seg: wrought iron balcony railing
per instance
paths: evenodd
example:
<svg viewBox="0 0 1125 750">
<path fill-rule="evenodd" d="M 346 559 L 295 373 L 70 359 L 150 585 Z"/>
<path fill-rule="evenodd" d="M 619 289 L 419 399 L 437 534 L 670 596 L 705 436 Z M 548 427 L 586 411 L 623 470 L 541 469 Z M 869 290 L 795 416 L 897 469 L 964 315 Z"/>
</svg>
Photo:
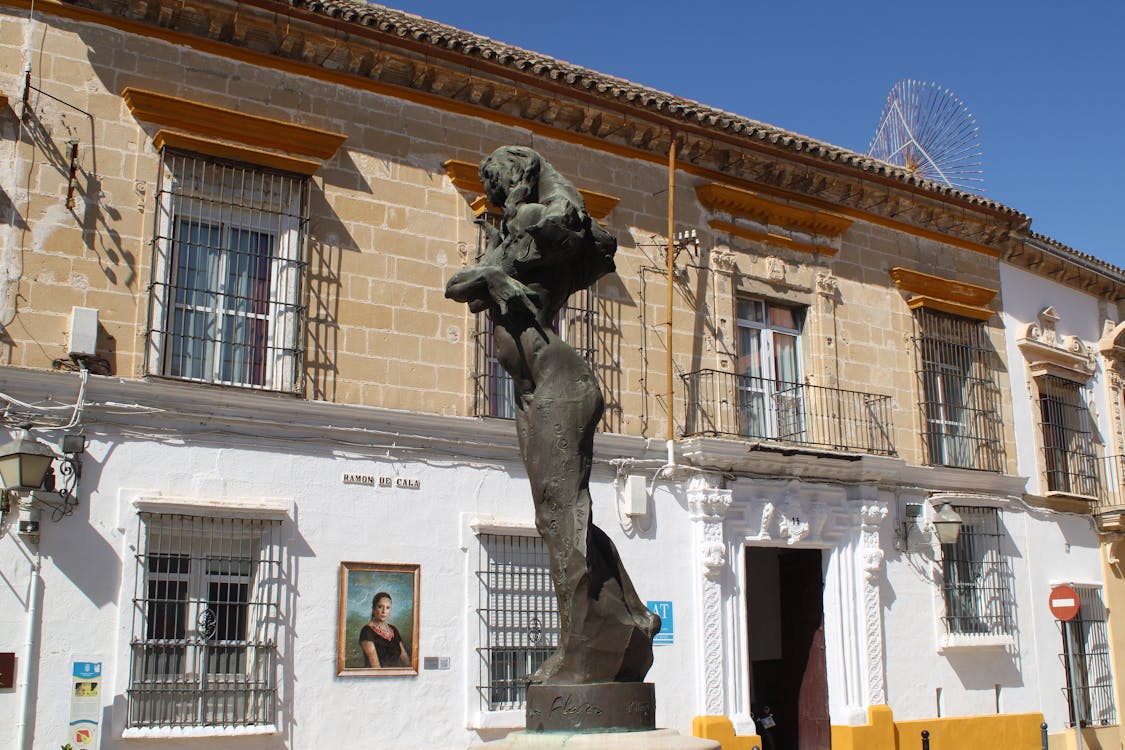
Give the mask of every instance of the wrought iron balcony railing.
<svg viewBox="0 0 1125 750">
<path fill-rule="evenodd" d="M 796 383 L 783 382 L 707 369 L 684 375 L 686 398 L 685 435 L 733 436 L 833 450 L 894 456 L 895 451 L 891 431 L 891 396 Z"/>
<path fill-rule="evenodd" d="M 1125 455 L 1105 456 L 1100 463 L 1099 470 L 1097 499 L 1093 509 L 1095 515 L 1100 517 L 1115 514 L 1125 514 Z"/>
</svg>

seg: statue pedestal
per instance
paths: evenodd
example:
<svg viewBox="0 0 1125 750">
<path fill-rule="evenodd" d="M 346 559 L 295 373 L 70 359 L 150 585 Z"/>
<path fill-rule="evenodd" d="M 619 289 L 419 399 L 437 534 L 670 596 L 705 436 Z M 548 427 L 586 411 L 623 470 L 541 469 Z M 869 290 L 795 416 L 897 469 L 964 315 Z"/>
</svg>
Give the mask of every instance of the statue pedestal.
<svg viewBox="0 0 1125 750">
<path fill-rule="evenodd" d="M 484 745 L 491 750 L 721 750 L 717 741 L 679 735 L 671 729 L 655 729 L 655 692 L 653 683 L 629 683 L 557 684 L 528 686 L 526 717 L 528 730 L 514 732 L 504 739 Z"/>
<path fill-rule="evenodd" d="M 650 731 L 655 729 L 655 691 L 653 683 L 633 682 L 604 682 L 602 683 L 529 685 L 526 694 L 526 729 L 531 732 L 625 732 Z"/>
<path fill-rule="evenodd" d="M 590 733 L 517 731 L 502 740 L 486 743 L 483 747 L 493 750 L 720 750 L 720 745 L 717 741 L 681 735 L 674 730 L 661 729 L 646 731 Z"/>
</svg>

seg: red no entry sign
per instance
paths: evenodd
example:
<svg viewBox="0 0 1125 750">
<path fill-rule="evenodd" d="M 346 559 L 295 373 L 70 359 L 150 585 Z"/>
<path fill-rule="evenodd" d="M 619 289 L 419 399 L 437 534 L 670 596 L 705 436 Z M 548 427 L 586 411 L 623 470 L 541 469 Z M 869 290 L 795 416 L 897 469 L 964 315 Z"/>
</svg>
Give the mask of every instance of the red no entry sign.
<svg viewBox="0 0 1125 750">
<path fill-rule="evenodd" d="M 1079 610 L 1079 598 L 1075 589 L 1067 585 L 1059 585 L 1052 588 L 1049 599 L 1049 607 L 1052 614 L 1059 620 L 1068 621 L 1074 618 Z"/>
</svg>

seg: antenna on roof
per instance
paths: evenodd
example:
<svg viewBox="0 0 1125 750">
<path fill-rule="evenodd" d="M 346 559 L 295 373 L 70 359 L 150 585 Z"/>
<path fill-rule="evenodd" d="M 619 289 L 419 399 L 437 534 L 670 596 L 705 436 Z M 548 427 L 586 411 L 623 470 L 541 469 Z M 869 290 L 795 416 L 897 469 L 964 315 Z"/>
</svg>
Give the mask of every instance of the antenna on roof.
<svg viewBox="0 0 1125 750">
<path fill-rule="evenodd" d="M 958 96 L 939 84 L 905 79 L 897 82 L 890 91 L 868 152 L 869 156 L 903 167 L 914 176 L 967 192 L 983 194 L 982 148 L 975 119 Z"/>
</svg>

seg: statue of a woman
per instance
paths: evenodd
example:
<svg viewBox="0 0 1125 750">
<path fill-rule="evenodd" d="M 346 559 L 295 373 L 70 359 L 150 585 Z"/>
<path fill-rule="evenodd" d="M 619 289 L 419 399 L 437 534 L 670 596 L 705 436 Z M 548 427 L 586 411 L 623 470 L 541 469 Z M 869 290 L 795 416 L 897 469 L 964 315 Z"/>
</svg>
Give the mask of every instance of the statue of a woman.
<svg viewBox="0 0 1125 750">
<path fill-rule="evenodd" d="M 535 683 L 568 684 L 642 681 L 652 663 L 652 638 L 660 630 L 660 621 L 639 599 L 608 536 L 592 524 L 589 486 L 595 429 L 603 413 L 604 401 L 592 370 L 582 357 L 552 330 L 552 320 L 572 293 L 587 287 L 614 269 L 615 239 L 589 217 L 577 189 L 531 148 L 500 147 L 480 164 L 480 176 L 490 203 L 504 210 L 499 230 L 488 228 L 487 246 L 479 262 L 456 273 L 448 282 L 445 296 L 468 304 L 474 312 L 488 310 L 494 325 L 494 346 L 497 359 L 514 380 L 518 442 L 531 484 L 537 529 L 547 545 L 560 616 L 559 647 L 530 680 Z"/>
</svg>

